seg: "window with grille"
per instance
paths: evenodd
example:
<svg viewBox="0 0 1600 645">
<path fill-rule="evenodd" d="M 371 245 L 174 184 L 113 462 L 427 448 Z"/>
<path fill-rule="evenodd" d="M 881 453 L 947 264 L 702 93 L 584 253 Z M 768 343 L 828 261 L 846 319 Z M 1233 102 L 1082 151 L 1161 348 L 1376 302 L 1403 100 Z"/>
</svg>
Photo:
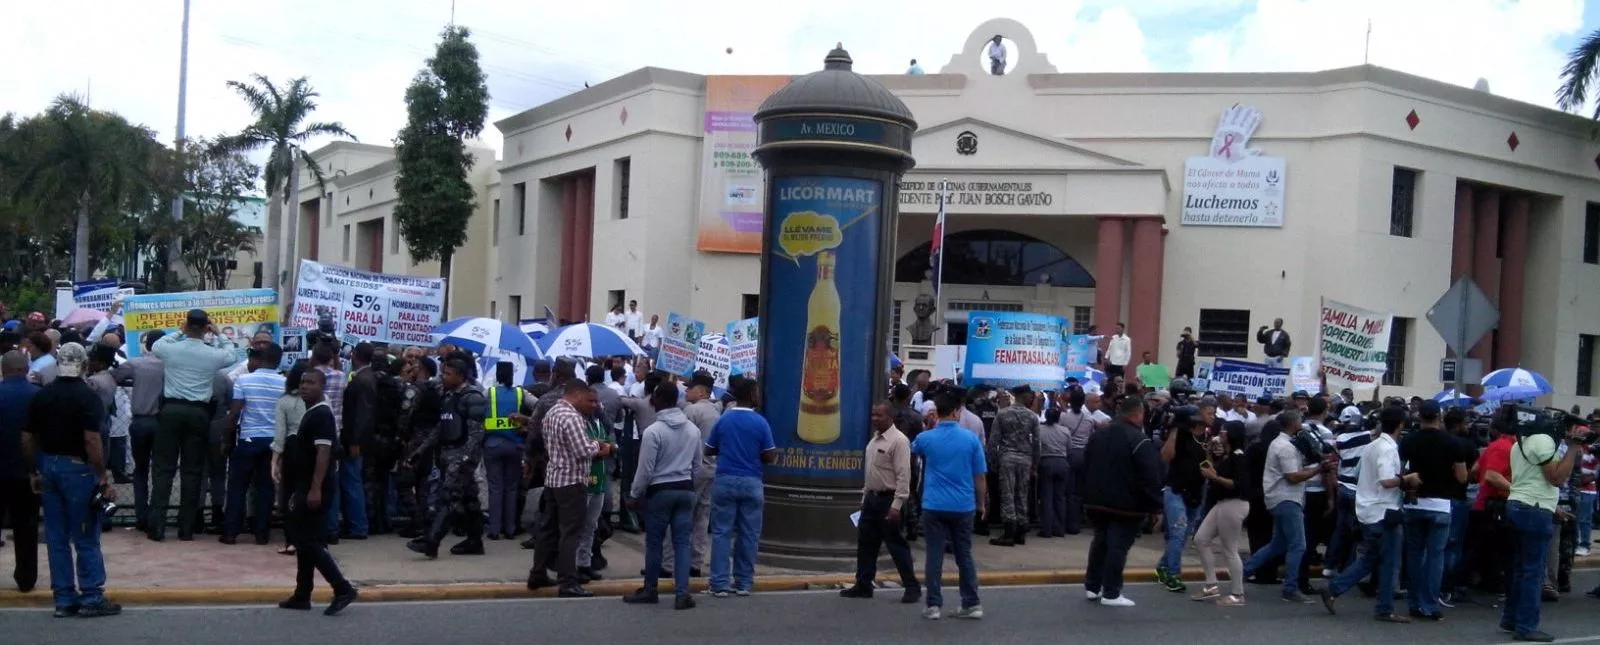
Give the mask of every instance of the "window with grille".
<svg viewBox="0 0 1600 645">
<path fill-rule="evenodd" d="M 1205 356 L 1231 358 L 1244 358 L 1248 356 L 1250 344 L 1253 340 L 1253 334 L 1250 328 L 1251 311 L 1247 310 L 1201 309 L 1199 313 L 1198 336 L 1198 355 Z"/>
<path fill-rule="evenodd" d="M 527 193 L 526 182 L 516 183 L 513 188 L 514 204 L 517 211 L 517 236 L 525 235 L 526 229 Z"/>
<path fill-rule="evenodd" d="M 890 336 L 889 341 L 892 353 L 898 354 L 900 350 L 901 336 L 902 308 L 904 304 L 905 300 L 894 300 L 892 304 Z"/>
<path fill-rule="evenodd" d="M 1392 317 L 1387 358 L 1387 370 L 1382 382 L 1383 385 L 1400 386 L 1406 386 L 1407 353 L 1410 346 L 1410 337 L 1413 328 L 1414 318 Z"/>
<path fill-rule="evenodd" d="M 944 304 L 948 310 L 959 311 L 989 311 L 1012 312 L 1021 312 L 1025 309 L 1021 303 L 1002 303 L 983 301 L 978 302 L 951 302 Z"/>
<path fill-rule="evenodd" d="M 1591 264 L 1600 264 L 1600 204 L 1588 203 L 1586 207 L 1586 214 L 1583 243 L 1583 262 Z"/>
<path fill-rule="evenodd" d="M 1088 333 L 1088 329 L 1092 323 L 1093 308 L 1085 306 L 1073 306 L 1072 323 L 1072 333 L 1077 334 L 1084 334 Z"/>
<path fill-rule="evenodd" d="M 1415 203 L 1418 172 L 1407 168 L 1395 167 L 1393 171 L 1393 188 L 1391 198 L 1390 223 L 1390 232 L 1392 236 L 1413 237 Z"/>
<path fill-rule="evenodd" d="M 631 157 L 625 157 L 614 161 L 614 174 L 616 189 L 614 215 L 615 219 L 628 219 L 629 215 L 631 176 Z"/>
</svg>

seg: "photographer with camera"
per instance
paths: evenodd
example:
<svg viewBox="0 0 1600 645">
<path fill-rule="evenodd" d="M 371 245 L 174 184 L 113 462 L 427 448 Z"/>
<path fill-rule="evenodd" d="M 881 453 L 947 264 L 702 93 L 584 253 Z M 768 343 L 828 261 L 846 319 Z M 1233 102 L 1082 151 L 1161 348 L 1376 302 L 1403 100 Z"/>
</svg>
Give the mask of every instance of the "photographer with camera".
<svg viewBox="0 0 1600 645">
<path fill-rule="evenodd" d="M 1164 514 L 1166 521 L 1166 542 L 1164 554 L 1156 569 L 1157 581 L 1170 591 L 1178 594 L 1187 590 L 1181 579 L 1183 548 L 1203 517 L 1205 484 L 1206 480 L 1201 474 L 1201 463 L 1206 461 L 1207 430 L 1215 419 L 1214 406 L 1179 405 L 1169 408 L 1166 413 L 1170 421 L 1166 427 L 1160 455 L 1166 469 L 1166 485 L 1163 491 Z"/>
<path fill-rule="evenodd" d="M 1540 630 L 1541 591 L 1550 539 L 1554 534 L 1555 512 L 1559 496 L 1558 487 L 1570 478 L 1578 457 L 1586 448 L 1590 433 L 1588 426 L 1566 424 L 1564 433 L 1553 428 L 1553 424 L 1537 422 L 1538 414 L 1516 407 L 1505 409 L 1508 417 L 1515 415 L 1517 439 L 1510 456 L 1511 478 L 1506 514 L 1513 531 L 1512 563 L 1499 628 L 1514 635 L 1517 641 L 1552 642 L 1555 638 Z M 1559 434 L 1564 434 L 1565 443 L 1556 441 Z"/>
</svg>

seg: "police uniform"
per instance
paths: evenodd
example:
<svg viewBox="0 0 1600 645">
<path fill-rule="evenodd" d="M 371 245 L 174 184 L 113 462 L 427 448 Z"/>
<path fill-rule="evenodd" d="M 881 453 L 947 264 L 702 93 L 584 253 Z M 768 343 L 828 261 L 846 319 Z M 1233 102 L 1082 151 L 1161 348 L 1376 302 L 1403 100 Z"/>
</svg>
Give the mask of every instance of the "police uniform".
<svg viewBox="0 0 1600 645">
<path fill-rule="evenodd" d="M 511 416 L 521 410 L 525 401 L 525 392 L 519 387 L 494 386 L 487 390 L 487 413 L 483 425 L 485 432 L 483 459 L 488 490 L 489 512 L 488 532 L 492 540 L 502 536 L 508 537 L 515 531 L 518 519 L 517 511 L 522 473 L 522 455 L 524 448 L 524 430 L 512 422 Z"/>
<path fill-rule="evenodd" d="M 440 493 L 432 509 L 432 518 L 427 535 L 408 543 L 408 548 L 434 558 L 452 519 L 460 521 L 467 535 L 467 539 L 451 548 L 453 555 L 483 554 L 482 536 L 484 523 L 475 475 L 482 453 L 488 404 L 483 392 L 473 385 L 467 384 L 455 390 L 444 392 L 438 426 L 423 446 L 423 451 L 437 447 L 436 467 L 440 475 Z"/>
</svg>

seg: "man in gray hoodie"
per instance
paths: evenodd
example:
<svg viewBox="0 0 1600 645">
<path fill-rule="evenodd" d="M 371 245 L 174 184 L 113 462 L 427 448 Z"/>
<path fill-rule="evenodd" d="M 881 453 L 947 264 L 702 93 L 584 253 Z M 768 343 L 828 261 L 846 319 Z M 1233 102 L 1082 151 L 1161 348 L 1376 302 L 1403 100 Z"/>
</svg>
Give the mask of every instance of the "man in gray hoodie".
<svg viewBox="0 0 1600 645">
<path fill-rule="evenodd" d="M 652 393 L 649 403 L 657 413 L 656 420 L 642 434 L 638 468 L 632 484 L 630 503 L 637 507 L 642 501 L 646 508 L 646 554 L 644 586 L 622 600 L 630 604 L 654 604 L 660 601 L 657 592 L 665 533 L 671 529 L 676 563 L 690 561 L 693 514 L 696 498 L 694 476 L 700 465 L 702 440 L 700 431 L 678 407 L 678 390 L 674 383 L 660 383 Z M 674 572 L 675 609 L 686 610 L 696 606 L 689 590 L 689 570 L 679 565 Z"/>
</svg>

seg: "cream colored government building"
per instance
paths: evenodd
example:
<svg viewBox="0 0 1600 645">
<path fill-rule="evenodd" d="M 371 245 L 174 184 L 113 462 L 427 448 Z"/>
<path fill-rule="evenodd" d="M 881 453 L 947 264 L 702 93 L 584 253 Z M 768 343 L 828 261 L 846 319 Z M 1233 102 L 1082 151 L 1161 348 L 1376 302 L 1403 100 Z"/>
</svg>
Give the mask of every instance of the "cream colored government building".
<svg viewBox="0 0 1600 645">
<path fill-rule="evenodd" d="M 928 74 L 871 76 L 903 99 L 916 117 L 915 166 L 903 179 L 896 255 L 892 346 L 906 346 L 916 297 L 929 290 L 929 247 L 942 181 L 947 199 L 943 308 L 935 343 L 964 344 L 969 310 L 1017 310 L 1061 315 L 1080 331 L 1127 321 L 1136 360 L 1145 350 L 1170 367 L 1181 329 L 1194 328 L 1202 356 L 1263 358 L 1255 330 L 1281 317 L 1298 354 L 1314 354 L 1322 298 L 1395 315 L 1384 393 L 1427 396 L 1437 392 L 1445 342 L 1424 316 L 1457 277 L 1471 276 L 1501 311 L 1499 326 L 1470 352 L 1488 367 L 1520 366 L 1545 374 L 1557 390 L 1553 405 L 1600 408 L 1596 358 L 1600 336 L 1600 149 L 1589 119 L 1371 65 L 1307 73 L 1060 74 L 1023 25 L 1001 18 L 978 26 L 942 67 L 928 65 Z M 479 163 L 481 207 L 455 273 L 456 304 L 510 320 L 535 317 L 548 305 L 562 318 L 600 320 L 612 304 L 637 299 L 646 313 L 681 312 L 715 327 L 756 314 L 759 284 L 760 170 L 747 156 L 755 137 L 748 115 L 788 77 L 709 76 L 648 66 L 498 121 L 505 144 L 499 164 Z M 344 173 L 326 193 L 301 191 L 300 245 L 289 255 L 400 272 L 412 270 L 392 219 L 393 155 L 382 148 L 336 143 L 326 153 Z M 1008 46 L 1005 74 L 992 75 L 985 48 L 995 34 Z"/>
</svg>

